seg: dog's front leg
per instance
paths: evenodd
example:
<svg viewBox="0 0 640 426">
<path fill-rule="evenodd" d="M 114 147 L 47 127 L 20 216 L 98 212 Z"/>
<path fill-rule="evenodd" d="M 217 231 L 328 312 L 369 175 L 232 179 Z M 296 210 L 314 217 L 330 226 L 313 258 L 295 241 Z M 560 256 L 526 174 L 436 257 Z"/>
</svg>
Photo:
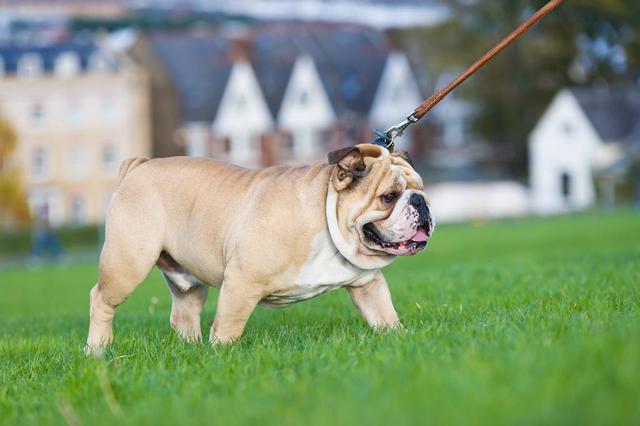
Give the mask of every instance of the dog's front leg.
<svg viewBox="0 0 640 426">
<path fill-rule="evenodd" d="M 352 300 L 370 327 L 377 329 L 387 329 L 401 327 L 401 325 L 391 299 L 391 295 L 386 281 L 382 273 L 378 271 L 370 282 L 362 286 L 352 287 L 346 287 Z"/>
<path fill-rule="evenodd" d="M 225 277 L 219 296 L 215 318 L 210 334 L 210 342 L 213 344 L 226 344 L 231 343 L 240 337 L 251 314 L 254 310 L 259 301 L 263 298 L 259 284 L 251 283 L 240 283 Z"/>
</svg>

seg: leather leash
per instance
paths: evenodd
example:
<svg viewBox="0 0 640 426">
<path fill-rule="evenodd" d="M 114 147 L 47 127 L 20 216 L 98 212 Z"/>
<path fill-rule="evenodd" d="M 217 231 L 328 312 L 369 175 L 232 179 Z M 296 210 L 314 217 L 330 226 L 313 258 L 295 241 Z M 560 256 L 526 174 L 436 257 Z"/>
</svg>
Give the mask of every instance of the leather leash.
<svg viewBox="0 0 640 426">
<path fill-rule="evenodd" d="M 530 18 L 511 33 L 475 62 L 454 80 L 442 89 L 437 91 L 419 106 L 403 121 L 384 132 L 380 130 L 374 129 L 374 133 L 379 137 L 371 143 L 385 147 L 393 152 L 395 138 L 401 136 L 406 129 L 412 124 L 417 122 L 425 115 L 446 96 L 453 90 L 528 30 L 535 24 L 559 6 L 563 0 L 550 0 Z"/>
</svg>

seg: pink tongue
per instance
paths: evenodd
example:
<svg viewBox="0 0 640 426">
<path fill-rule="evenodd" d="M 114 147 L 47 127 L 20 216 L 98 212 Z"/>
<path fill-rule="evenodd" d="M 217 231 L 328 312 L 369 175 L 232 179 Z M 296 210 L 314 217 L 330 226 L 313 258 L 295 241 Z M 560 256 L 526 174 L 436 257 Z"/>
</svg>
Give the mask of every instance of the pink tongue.
<svg viewBox="0 0 640 426">
<path fill-rule="evenodd" d="M 427 240 L 427 234 L 425 230 L 421 228 L 420 228 L 414 237 L 411 238 L 412 241 L 418 242 L 422 242 Z"/>
</svg>

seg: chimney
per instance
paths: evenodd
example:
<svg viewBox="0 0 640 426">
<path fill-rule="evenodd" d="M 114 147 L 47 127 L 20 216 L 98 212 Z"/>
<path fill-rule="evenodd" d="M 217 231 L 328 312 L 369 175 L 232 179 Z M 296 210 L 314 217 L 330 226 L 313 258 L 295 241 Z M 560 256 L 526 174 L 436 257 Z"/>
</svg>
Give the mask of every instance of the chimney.
<svg viewBox="0 0 640 426">
<path fill-rule="evenodd" d="M 231 62 L 250 61 L 254 40 L 252 32 L 247 28 L 234 27 L 225 31 L 225 38 L 229 41 L 228 57 Z"/>
</svg>

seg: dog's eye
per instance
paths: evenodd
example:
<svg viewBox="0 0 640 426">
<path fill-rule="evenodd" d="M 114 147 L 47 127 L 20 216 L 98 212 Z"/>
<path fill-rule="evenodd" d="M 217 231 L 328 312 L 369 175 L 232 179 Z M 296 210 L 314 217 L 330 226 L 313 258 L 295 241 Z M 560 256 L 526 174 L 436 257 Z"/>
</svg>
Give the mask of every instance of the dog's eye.
<svg viewBox="0 0 640 426">
<path fill-rule="evenodd" d="M 384 193 L 381 197 L 382 201 L 386 204 L 389 204 L 393 202 L 398 196 L 398 192 L 394 192 L 396 191 L 385 194 Z"/>
</svg>

